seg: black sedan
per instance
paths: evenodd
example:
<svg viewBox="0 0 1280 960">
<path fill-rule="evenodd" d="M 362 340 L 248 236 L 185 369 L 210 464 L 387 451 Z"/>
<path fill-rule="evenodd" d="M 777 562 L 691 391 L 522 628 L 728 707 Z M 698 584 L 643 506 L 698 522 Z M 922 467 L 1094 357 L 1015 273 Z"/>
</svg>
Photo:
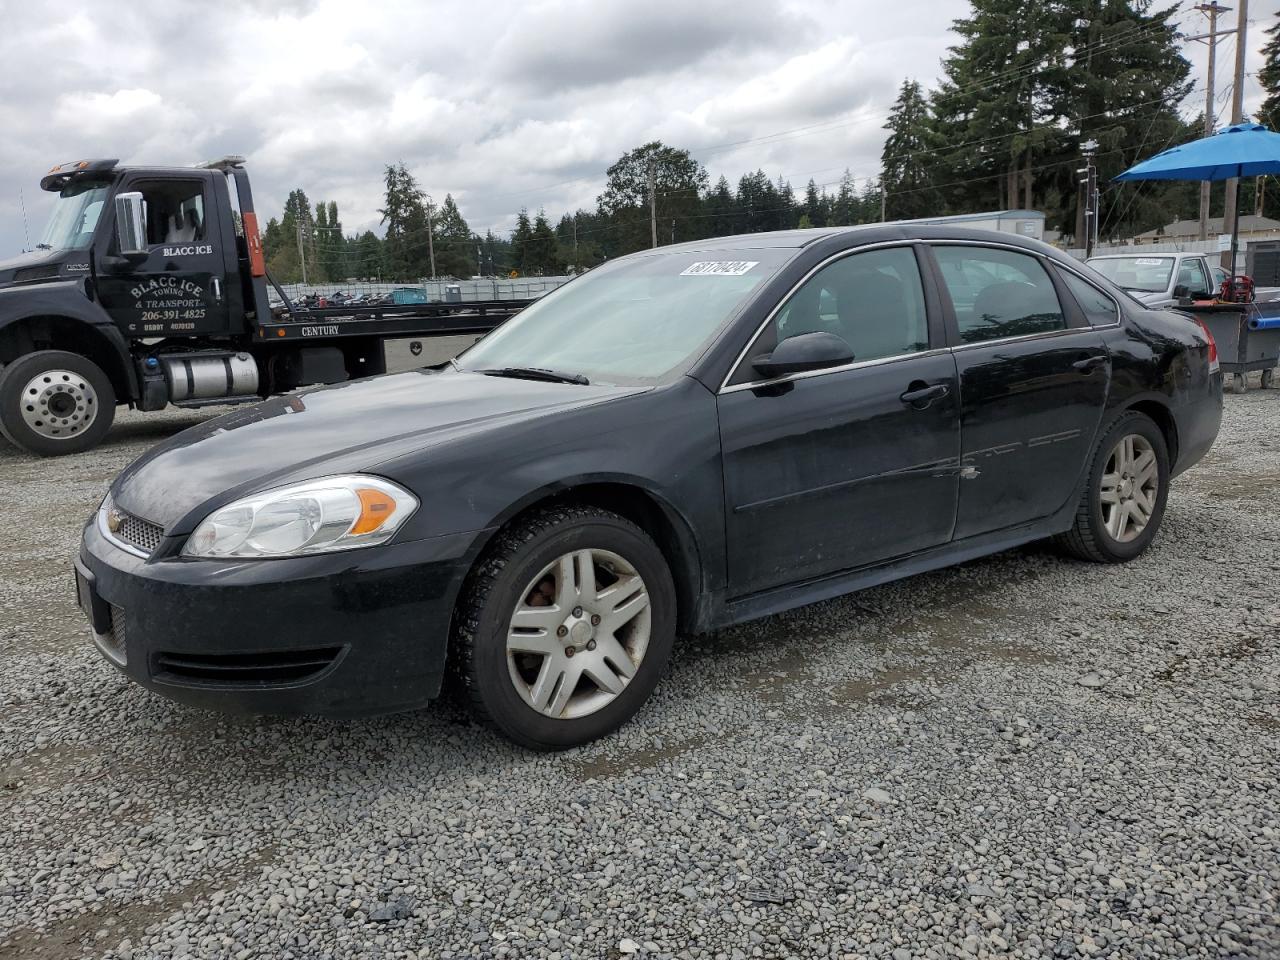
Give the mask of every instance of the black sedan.
<svg viewBox="0 0 1280 960">
<path fill-rule="evenodd" d="M 248 712 L 353 715 L 420 708 L 449 680 L 462 686 L 480 717 L 531 748 L 558 749 L 598 738 L 633 716 L 656 686 L 677 635 L 706 631 L 1047 537 L 1091 562 L 1128 561 L 1149 546 L 1162 520 L 1170 478 L 1197 462 L 1213 444 L 1221 420 L 1222 382 L 1212 337 L 1191 318 L 1145 307 L 1089 269 L 1040 243 L 988 232 L 906 224 L 740 236 L 646 251 L 613 261 L 551 293 L 447 365 L 299 393 L 214 419 L 160 444 L 120 474 L 85 531 L 77 569 L 78 594 L 103 655 L 145 687 L 185 703 Z"/>
</svg>

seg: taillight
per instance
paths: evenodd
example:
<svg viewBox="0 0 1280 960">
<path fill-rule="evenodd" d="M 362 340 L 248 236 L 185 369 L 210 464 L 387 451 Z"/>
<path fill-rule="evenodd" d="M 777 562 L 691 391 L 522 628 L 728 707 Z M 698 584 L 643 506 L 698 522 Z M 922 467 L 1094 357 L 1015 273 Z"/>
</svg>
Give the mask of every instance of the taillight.
<svg viewBox="0 0 1280 960">
<path fill-rule="evenodd" d="M 1196 321 L 1200 327 L 1208 341 L 1208 350 L 1209 372 L 1212 373 L 1218 372 L 1220 368 L 1219 357 L 1215 339 L 1206 324 L 1199 317 L 1195 317 Z"/>
</svg>

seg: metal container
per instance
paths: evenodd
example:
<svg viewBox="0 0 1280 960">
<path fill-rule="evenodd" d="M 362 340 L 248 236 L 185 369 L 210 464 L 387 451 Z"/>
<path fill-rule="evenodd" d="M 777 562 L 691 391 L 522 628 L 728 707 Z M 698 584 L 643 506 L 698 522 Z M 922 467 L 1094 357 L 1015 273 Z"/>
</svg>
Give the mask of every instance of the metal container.
<svg viewBox="0 0 1280 960">
<path fill-rule="evenodd" d="M 258 393 L 259 381 L 257 363 L 246 353 L 228 354 L 208 354 L 161 356 L 160 360 L 169 392 L 169 401 L 175 403 L 216 398 L 246 396 Z"/>
<path fill-rule="evenodd" d="M 1280 312 L 1280 303 L 1269 304 L 1220 304 L 1179 307 L 1179 311 L 1191 314 L 1203 322 L 1215 339 L 1222 371 L 1233 376 L 1232 388 L 1235 393 L 1246 393 L 1248 372 L 1258 370 L 1263 371 L 1262 387 L 1271 387 L 1274 369 L 1280 362 L 1280 328 L 1251 329 L 1249 321 Z"/>
</svg>

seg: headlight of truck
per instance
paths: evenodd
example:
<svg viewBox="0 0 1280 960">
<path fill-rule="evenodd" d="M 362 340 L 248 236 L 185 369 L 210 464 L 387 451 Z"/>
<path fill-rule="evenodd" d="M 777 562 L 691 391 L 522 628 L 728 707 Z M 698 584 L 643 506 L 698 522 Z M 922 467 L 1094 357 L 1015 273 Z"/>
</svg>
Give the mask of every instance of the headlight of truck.
<svg viewBox="0 0 1280 960">
<path fill-rule="evenodd" d="M 294 484 L 238 500 L 215 511 L 198 526 L 182 550 L 183 556 L 207 558 L 279 558 L 345 550 L 384 543 L 392 538 L 418 507 L 418 500 L 402 487 L 381 478 L 359 475 L 342 475 Z"/>
</svg>

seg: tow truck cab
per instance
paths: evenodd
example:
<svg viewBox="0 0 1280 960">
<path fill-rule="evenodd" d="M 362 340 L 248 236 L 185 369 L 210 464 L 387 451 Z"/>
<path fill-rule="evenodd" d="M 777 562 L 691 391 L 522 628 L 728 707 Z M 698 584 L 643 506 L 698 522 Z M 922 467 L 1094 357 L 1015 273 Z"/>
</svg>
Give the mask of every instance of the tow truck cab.
<svg viewBox="0 0 1280 960">
<path fill-rule="evenodd" d="M 0 433 L 22 448 L 44 455 L 78 452 L 98 443 L 110 427 L 117 403 L 154 411 L 173 403 L 185 406 L 247 402 L 309 384 L 332 383 L 385 371 L 383 336 L 447 334 L 437 306 L 333 316 L 333 311 L 293 311 L 274 317 L 248 174 L 237 156 L 192 167 L 130 167 L 107 158 L 56 165 L 41 179 L 41 188 L 58 195 L 46 231 L 35 251 L 0 263 Z M 451 321 L 469 332 L 485 332 L 524 303 L 505 303 L 478 310 L 471 303 Z"/>
</svg>

